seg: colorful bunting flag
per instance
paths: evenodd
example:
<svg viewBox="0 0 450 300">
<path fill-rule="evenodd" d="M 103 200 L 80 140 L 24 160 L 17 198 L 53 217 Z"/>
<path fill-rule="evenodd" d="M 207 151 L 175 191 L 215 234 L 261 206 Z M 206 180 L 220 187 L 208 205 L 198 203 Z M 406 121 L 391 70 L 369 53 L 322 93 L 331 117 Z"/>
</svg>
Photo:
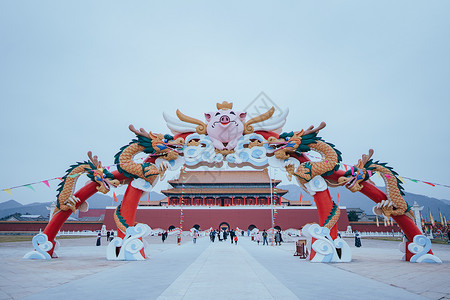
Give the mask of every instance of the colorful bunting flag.
<svg viewBox="0 0 450 300">
<path fill-rule="evenodd" d="M 36 190 L 32 187 L 32 185 L 31 184 L 28 184 L 24 186 L 34 191 Z"/>
<path fill-rule="evenodd" d="M 43 180 L 45 181 L 42 181 L 46 186 L 50 188 L 50 186 L 48 180 Z"/>
<path fill-rule="evenodd" d="M 12 194 L 11 189 L 3 189 L 3 191 L 4 191 L 11 195 L 12 197 Z"/>
<path fill-rule="evenodd" d="M 429 182 L 423 181 L 421 182 L 423 182 L 434 187 L 435 187 L 435 184 Z"/>
<path fill-rule="evenodd" d="M 113 194 L 114 202 L 118 202 L 118 200 L 114 191 L 113 190 Z"/>
</svg>

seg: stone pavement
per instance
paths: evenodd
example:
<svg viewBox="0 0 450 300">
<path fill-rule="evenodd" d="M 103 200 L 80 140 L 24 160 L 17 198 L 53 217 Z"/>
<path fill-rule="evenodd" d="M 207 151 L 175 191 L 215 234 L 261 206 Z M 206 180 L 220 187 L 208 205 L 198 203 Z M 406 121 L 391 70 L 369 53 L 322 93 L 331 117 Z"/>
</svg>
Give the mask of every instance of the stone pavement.
<svg viewBox="0 0 450 300">
<path fill-rule="evenodd" d="M 105 245 L 94 247 L 95 238 L 61 240 L 60 258 L 49 261 L 22 261 L 23 254 L 31 249 L 31 242 L 0 244 L 0 299 L 45 299 L 49 297 L 57 299 L 103 298 L 108 299 L 302 299 L 322 298 L 365 299 L 395 298 L 400 299 L 450 299 L 450 290 L 448 283 L 450 272 L 450 245 L 432 245 L 435 252 L 445 263 L 441 265 L 413 264 L 399 261 L 400 252 L 396 249 L 398 242 L 363 240 L 363 248 L 354 248 L 354 262 L 345 264 L 316 264 L 294 257 L 294 243 L 286 243 L 277 247 L 257 245 L 247 237 L 240 237 L 238 245 L 231 245 L 229 241 L 211 243 L 208 238 L 201 238 L 195 245 L 186 237 L 182 246 L 177 246 L 173 236 L 163 245 L 158 237 L 150 237 L 150 259 L 142 262 L 112 262 L 105 259 Z"/>
</svg>

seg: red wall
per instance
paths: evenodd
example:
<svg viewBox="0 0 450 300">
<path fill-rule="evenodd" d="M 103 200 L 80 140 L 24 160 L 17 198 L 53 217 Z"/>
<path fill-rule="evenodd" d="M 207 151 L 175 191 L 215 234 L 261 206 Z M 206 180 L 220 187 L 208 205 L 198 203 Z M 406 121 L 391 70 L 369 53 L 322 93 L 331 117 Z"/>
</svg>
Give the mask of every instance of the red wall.
<svg viewBox="0 0 450 300">
<path fill-rule="evenodd" d="M 232 209 L 210 208 L 208 209 L 183 209 L 184 218 L 183 229 L 188 230 L 198 223 L 203 230 L 212 227 L 217 229 L 222 222 L 226 222 L 233 228 L 238 227 L 245 230 L 251 225 L 255 225 L 258 229 L 267 229 L 271 227 L 271 209 Z M 144 223 L 148 225 L 152 228 L 159 228 L 168 229 L 169 226 L 179 227 L 180 221 L 180 209 L 166 208 L 163 207 L 159 209 L 137 209 L 136 222 Z M 278 214 L 275 222 L 275 226 L 280 226 L 282 230 L 290 228 L 300 228 L 308 223 L 318 222 L 318 217 L 316 209 L 285 209 L 277 208 Z M 116 227 L 113 219 L 114 209 L 107 209 L 105 217 L 104 223 L 108 229 Z M 338 229 L 345 231 L 348 225 L 348 220 L 346 210 L 342 208 L 341 213 L 341 217 L 338 223 Z"/>
<path fill-rule="evenodd" d="M 48 221 L 0 221 L 0 231 L 28 231 L 39 232 L 40 228 L 43 231 L 47 225 Z M 100 230 L 103 224 L 101 221 L 99 222 L 65 222 L 61 229 L 63 231 L 73 231 L 92 230 L 90 231 Z"/>
<path fill-rule="evenodd" d="M 102 216 L 103 215 L 105 215 L 106 209 L 90 209 L 86 212 L 79 212 L 78 216 L 79 218 L 86 217 L 98 217 L 98 218 Z"/>
</svg>

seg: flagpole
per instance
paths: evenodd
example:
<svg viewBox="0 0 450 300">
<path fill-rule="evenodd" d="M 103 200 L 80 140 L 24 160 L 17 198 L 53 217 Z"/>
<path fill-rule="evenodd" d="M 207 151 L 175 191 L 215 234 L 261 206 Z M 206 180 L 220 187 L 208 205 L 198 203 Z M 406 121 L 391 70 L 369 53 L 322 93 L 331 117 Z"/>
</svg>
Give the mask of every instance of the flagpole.
<svg viewBox="0 0 450 300">
<path fill-rule="evenodd" d="M 271 244 L 273 247 L 274 243 L 274 209 L 273 196 L 272 179 L 271 172 L 272 174 L 272 167 L 271 169 L 269 165 L 268 169 L 270 185 L 270 190 L 271 208 L 272 226 L 272 242 Z"/>
</svg>

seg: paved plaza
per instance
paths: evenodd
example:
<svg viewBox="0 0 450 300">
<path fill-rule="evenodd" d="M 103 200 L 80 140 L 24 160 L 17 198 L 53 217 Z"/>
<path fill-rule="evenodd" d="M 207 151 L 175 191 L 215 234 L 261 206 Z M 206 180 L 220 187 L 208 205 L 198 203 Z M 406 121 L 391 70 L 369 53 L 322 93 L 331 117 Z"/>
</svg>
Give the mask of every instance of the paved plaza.
<svg viewBox="0 0 450 300">
<path fill-rule="evenodd" d="M 259 246 L 247 237 L 240 237 L 238 245 L 233 245 L 228 241 L 211 243 L 208 238 L 200 238 L 195 245 L 190 238 L 184 238 L 182 245 L 178 246 L 173 235 L 163 244 L 159 237 L 150 237 L 150 258 L 140 262 L 106 261 L 106 239 L 100 247 L 94 246 L 96 238 L 62 239 L 58 253 L 60 258 L 49 261 L 23 261 L 22 256 L 32 248 L 31 242 L 0 243 L 0 299 L 193 299 L 400 299 L 450 299 L 450 245 L 433 245 L 433 251 L 445 262 L 441 265 L 405 263 L 399 260 L 401 254 L 397 249 L 399 243 L 395 242 L 363 239 L 363 248 L 354 248 L 351 239 L 347 239 L 353 250 L 353 262 L 337 264 L 316 264 L 294 257 L 295 243 L 285 243 L 281 246 Z"/>
</svg>

